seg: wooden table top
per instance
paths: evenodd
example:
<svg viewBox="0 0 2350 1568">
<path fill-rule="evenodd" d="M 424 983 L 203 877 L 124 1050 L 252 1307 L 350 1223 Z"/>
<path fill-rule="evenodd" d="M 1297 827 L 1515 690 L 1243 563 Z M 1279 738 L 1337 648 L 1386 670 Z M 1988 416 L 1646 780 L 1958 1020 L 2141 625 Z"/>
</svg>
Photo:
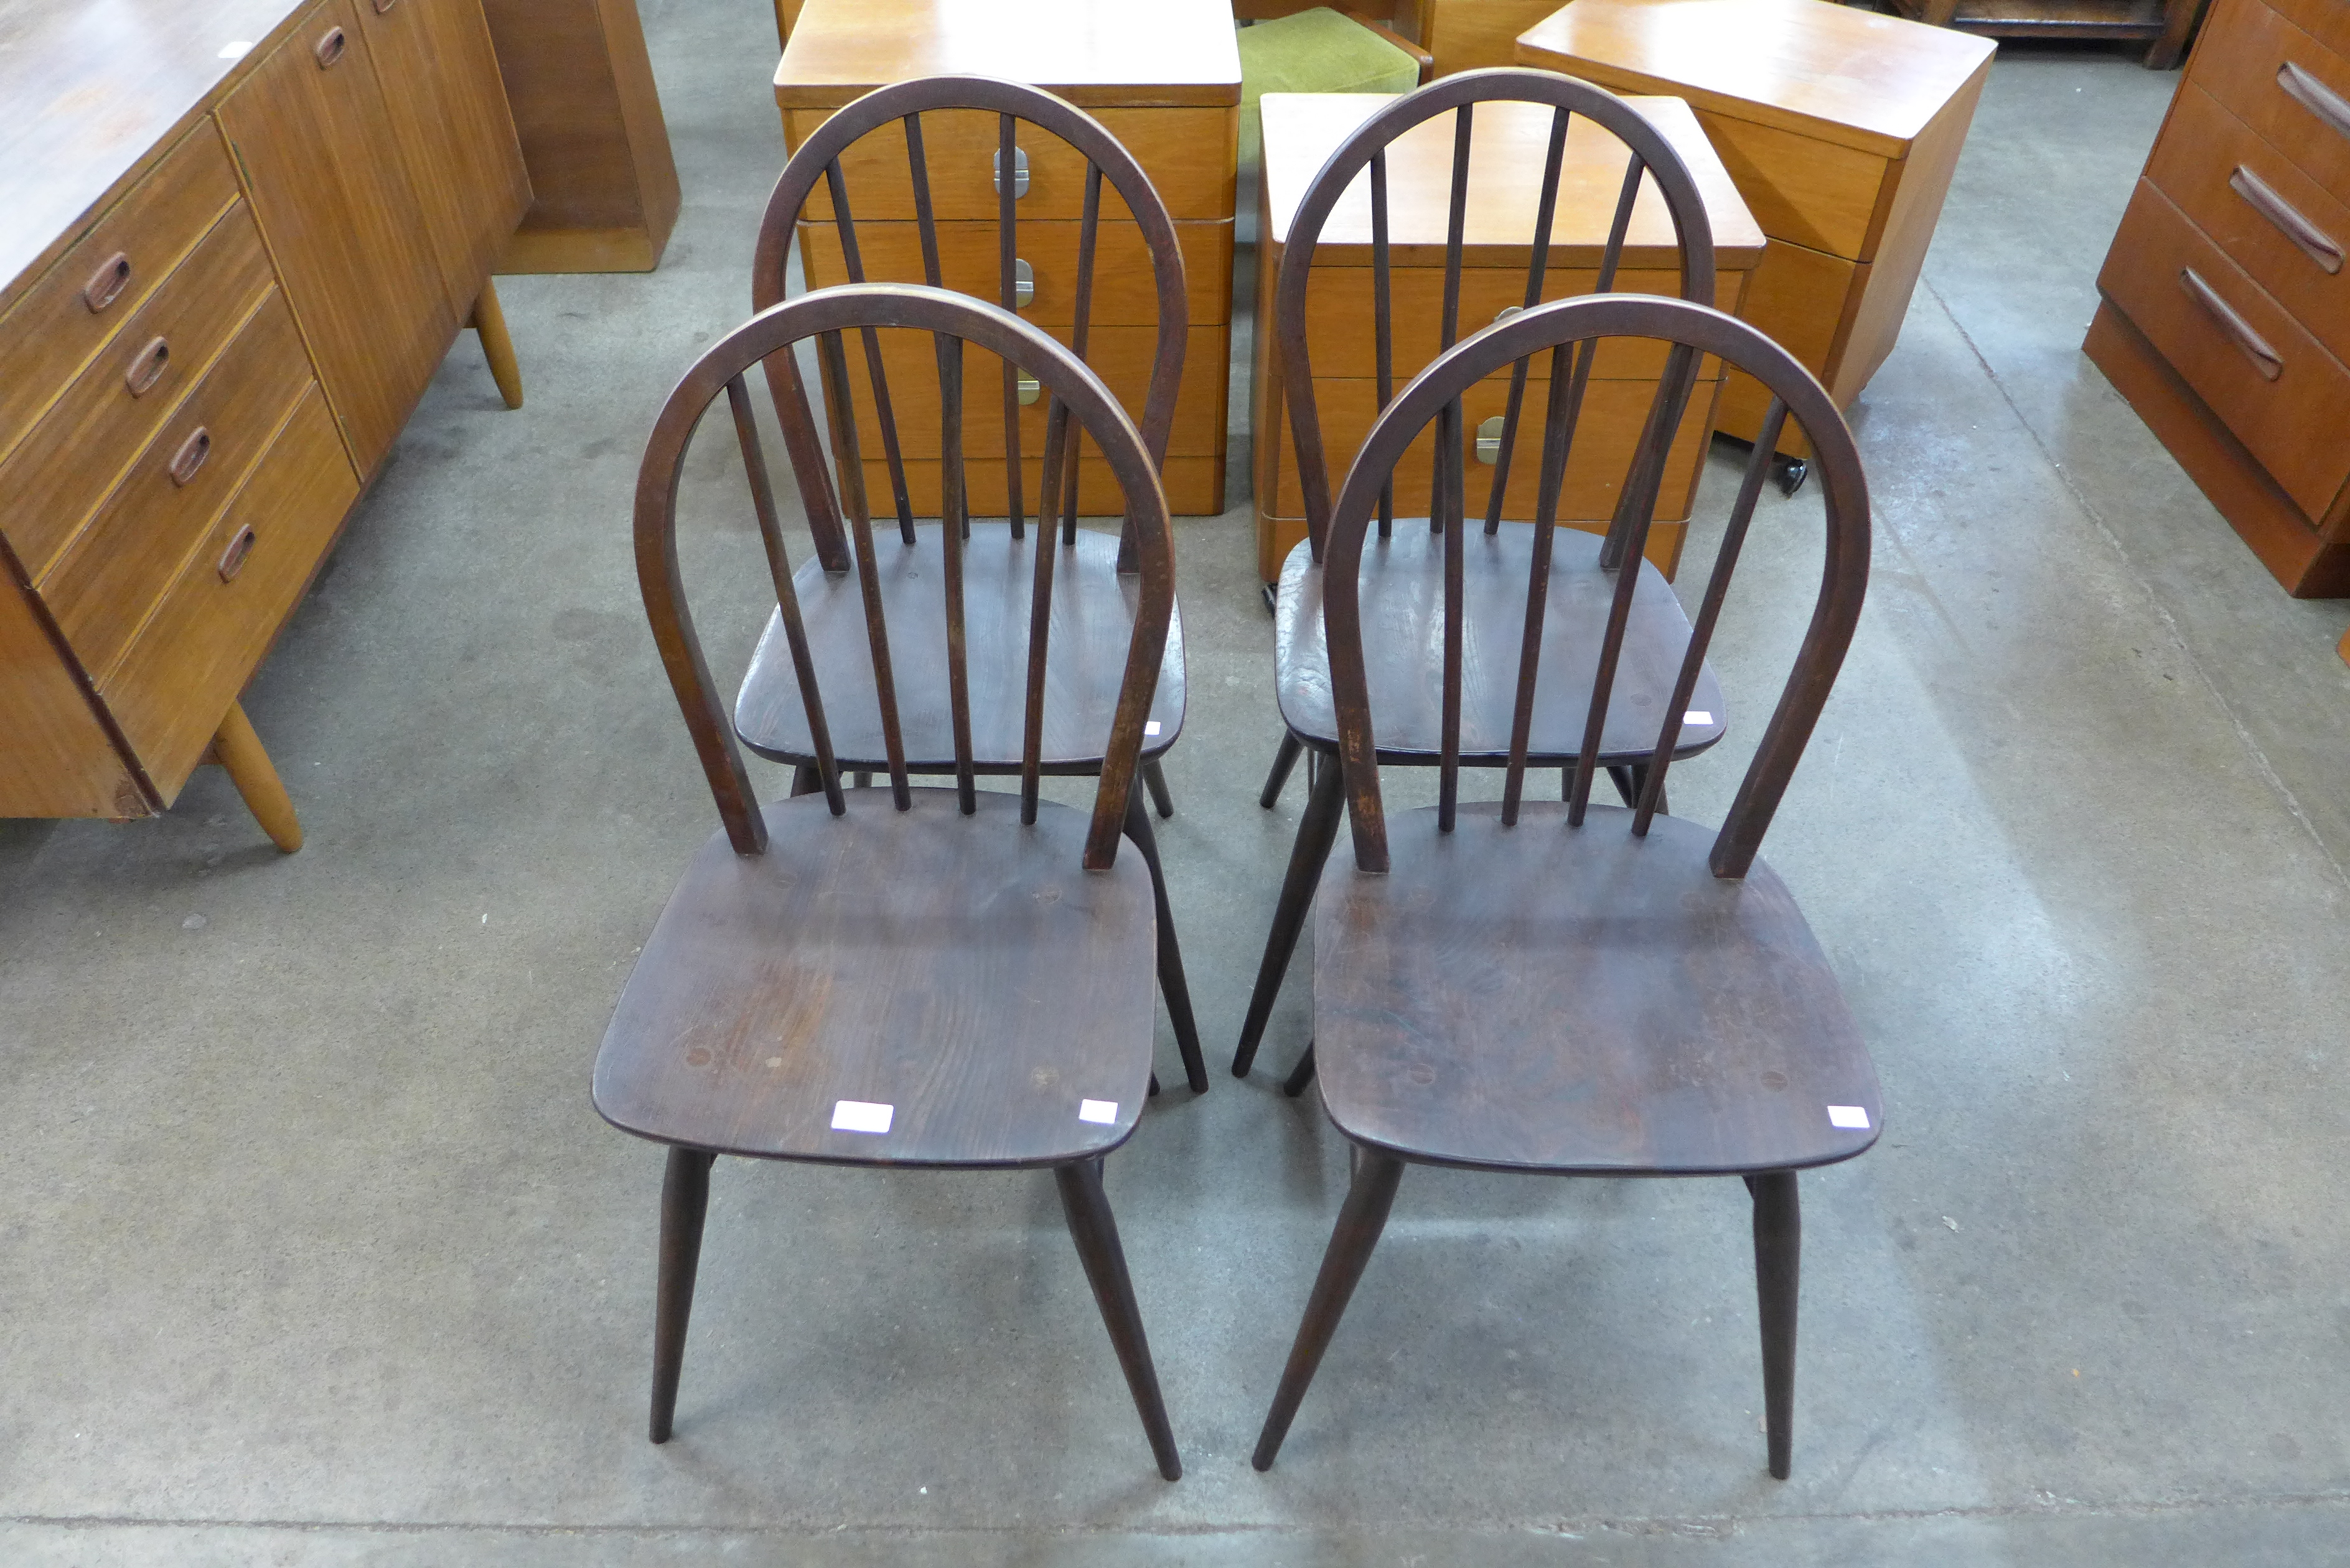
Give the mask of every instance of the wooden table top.
<svg viewBox="0 0 2350 1568">
<path fill-rule="evenodd" d="M 1241 72 L 1231 9 L 1226 0 L 806 0 L 774 78 L 777 103 L 785 109 L 836 109 L 880 86 L 934 74 L 980 74 L 1035 84 L 1082 106 L 1232 106 L 1241 102 Z"/>
<path fill-rule="evenodd" d="M 0 310 L 15 300 L 101 210 L 207 109 L 246 57 L 221 54 L 230 43 L 247 43 L 255 58 L 274 45 L 308 0 L 0 0 Z"/>
<path fill-rule="evenodd" d="M 1817 0 L 1575 0 L 1518 36 L 1517 58 L 1523 64 L 1575 74 L 1577 61 L 1607 66 L 1611 88 L 1688 95 L 1704 109 L 1889 157 L 1898 157 L 1933 118 L 1985 65 L 1996 47 L 1987 39 Z"/>
<path fill-rule="evenodd" d="M 1464 223 L 1465 265 L 1524 266 L 1534 226 L 1554 110 L 1538 103 L 1498 102 L 1477 105 L 1471 143 L 1471 195 Z M 1343 139 L 1397 94 L 1268 94 L 1263 97 L 1263 174 L 1271 235 L 1284 244 L 1308 183 Z M 1390 252 L 1398 265 L 1441 265 L 1448 229 L 1453 119 L 1447 112 L 1406 132 L 1388 148 Z M 1553 265 L 1596 265 L 1620 191 L 1628 151 L 1606 130 L 1579 116 L 1572 121 L 1562 171 Z M 1749 270 L 1759 263 L 1765 239 L 1687 102 L 1676 98 L 1636 98 L 1627 100 L 1664 136 L 1687 164 L 1707 206 L 1721 270 Z M 1627 234 L 1625 265 L 1678 265 L 1678 240 L 1653 178 L 1645 181 Z M 1323 229 L 1316 257 L 1347 265 L 1349 250 L 1360 249 L 1359 265 L 1369 265 L 1370 219 L 1367 171 L 1339 201 Z"/>
</svg>

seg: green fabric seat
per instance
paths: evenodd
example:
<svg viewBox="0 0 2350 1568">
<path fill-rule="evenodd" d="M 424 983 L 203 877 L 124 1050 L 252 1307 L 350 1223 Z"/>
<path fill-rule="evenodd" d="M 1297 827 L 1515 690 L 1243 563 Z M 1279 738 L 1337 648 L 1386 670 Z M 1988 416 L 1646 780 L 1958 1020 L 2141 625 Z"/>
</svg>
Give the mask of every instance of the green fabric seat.
<svg viewBox="0 0 2350 1568">
<path fill-rule="evenodd" d="M 1409 91 L 1418 85 L 1418 63 L 1413 57 L 1331 8 L 1319 7 L 1280 18 L 1264 20 L 1239 28 L 1237 36 L 1243 84 L 1238 162 L 1244 168 L 1257 165 L 1262 143 L 1258 100 L 1265 92 L 1354 93 Z"/>
</svg>

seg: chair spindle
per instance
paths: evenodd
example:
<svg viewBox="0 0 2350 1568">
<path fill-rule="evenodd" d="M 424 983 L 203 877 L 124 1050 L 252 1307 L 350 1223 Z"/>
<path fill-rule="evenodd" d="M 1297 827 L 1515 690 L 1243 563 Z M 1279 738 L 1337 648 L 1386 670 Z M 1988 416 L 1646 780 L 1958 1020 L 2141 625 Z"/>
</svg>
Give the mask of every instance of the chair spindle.
<svg viewBox="0 0 2350 1568">
<path fill-rule="evenodd" d="M 1546 274 L 1556 205 L 1556 192 L 1571 118 L 1569 109 L 1555 109 L 1525 287 L 1520 309 L 1529 309 L 1539 303 Z M 1514 450 L 1514 440 L 1521 416 L 1529 359 L 1514 361 L 1484 522 L 1485 533 L 1490 536 L 1498 534 Z"/>
<path fill-rule="evenodd" d="M 1368 170 L 1372 230 L 1377 394 L 1378 410 L 1384 412 L 1393 395 L 1393 352 L 1389 255 L 1388 184 L 1384 148 L 1372 157 Z M 1394 514 L 1392 474 L 1383 482 L 1379 498 L 1378 530 L 1381 539 L 1391 538 Z"/>
<path fill-rule="evenodd" d="M 1558 344 L 1551 349 L 1551 369 L 1544 410 L 1544 442 L 1539 471 L 1537 516 L 1532 541 L 1528 591 L 1513 704 L 1510 758 L 1506 772 L 1502 822 L 1505 827 L 1517 824 L 1526 768 L 1555 539 L 1555 514 L 1564 483 L 1565 467 L 1579 410 L 1582 380 L 1588 375 L 1590 345 Z"/>
<path fill-rule="evenodd" d="M 1012 174 L 1017 159 L 1016 118 L 1009 113 L 999 114 L 997 179 L 1000 290 L 999 304 L 1008 312 L 1017 313 L 1016 283 L 1016 182 Z M 1014 539 L 1024 538 L 1024 502 L 1016 367 L 1007 359 L 1001 366 L 1006 467 L 1007 516 Z"/>
<path fill-rule="evenodd" d="M 966 816 L 976 812 L 974 759 L 968 684 L 963 548 L 969 533 L 962 414 L 963 340 L 941 333 L 935 338 L 941 391 L 942 511 L 941 532 L 945 568 L 943 587 L 947 628 L 951 717 L 960 809 Z"/>
<path fill-rule="evenodd" d="M 902 539 L 910 545 L 914 539 L 913 513 L 879 336 L 874 328 L 865 327 L 860 332 Z M 837 223 L 847 281 L 855 285 L 867 281 L 843 173 L 836 158 L 824 171 Z M 850 512 L 864 515 L 868 507 L 860 466 L 853 454 L 842 464 Z M 843 409 L 836 425 L 836 434 L 845 425 L 847 436 L 843 449 L 855 455 L 857 449 L 853 408 L 847 392 L 844 364 L 841 378 Z"/>
<path fill-rule="evenodd" d="M 1455 109 L 1453 160 L 1450 186 L 1445 276 L 1440 314 L 1439 353 L 1449 350 L 1458 339 L 1459 311 L 1474 104 L 1464 103 Z M 1453 451 L 1450 465 L 1441 459 L 1448 450 L 1440 445 L 1440 459 L 1432 474 L 1430 515 L 1431 532 L 1442 527 L 1443 498 L 1449 485 L 1458 486 L 1459 474 L 1446 475 L 1461 465 L 1461 454 Z M 1451 408 L 1457 440 L 1460 409 L 1457 399 Z"/>
</svg>

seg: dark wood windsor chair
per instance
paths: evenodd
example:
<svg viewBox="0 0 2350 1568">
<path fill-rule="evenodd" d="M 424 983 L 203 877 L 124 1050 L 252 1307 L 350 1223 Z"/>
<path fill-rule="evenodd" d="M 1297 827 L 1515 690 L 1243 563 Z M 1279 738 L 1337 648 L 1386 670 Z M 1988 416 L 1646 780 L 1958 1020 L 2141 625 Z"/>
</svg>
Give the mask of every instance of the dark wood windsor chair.
<svg viewBox="0 0 2350 1568">
<path fill-rule="evenodd" d="M 1134 1131 L 1151 1069 L 1156 916 L 1148 868 L 1117 850 L 1133 809 L 1139 758 L 1172 614 L 1173 570 L 1167 511 L 1151 456 L 1100 380 L 1040 330 L 971 297 L 914 286 L 852 286 L 816 292 L 762 313 L 702 355 L 669 398 L 649 441 L 635 497 L 635 543 L 640 586 L 659 648 L 724 825 L 689 865 L 624 988 L 595 1064 L 594 1104 L 616 1127 L 671 1146 L 663 1200 L 650 1437 L 670 1437 L 713 1157 L 963 1168 L 1053 1168 L 1074 1238 L 1163 1475 L 1176 1480 L 1180 1467 L 1102 1182 L 1102 1160 Z M 846 789 L 830 722 L 839 711 L 806 648 L 806 609 L 786 552 L 744 377 L 761 362 L 778 368 L 786 452 L 810 514 L 836 504 L 792 346 L 871 326 L 931 334 L 942 383 L 958 392 L 966 342 L 1045 381 L 1105 456 L 1124 493 L 1134 596 L 1121 639 L 1087 635 L 1057 648 L 1056 551 L 1035 551 L 1025 628 L 1017 794 L 979 791 L 970 714 L 973 684 L 961 529 L 943 535 L 944 686 L 955 712 L 952 788 L 911 787 L 898 692 L 915 679 L 908 653 L 927 646 L 878 591 L 870 524 L 852 516 L 848 541 L 862 566 L 868 691 L 876 694 L 888 789 Z M 680 577 L 674 526 L 681 467 L 697 424 L 722 392 L 731 410 L 815 753 L 819 792 L 759 805 L 703 656 Z M 1103 760 L 1091 813 L 1039 800 L 1048 690 L 1074 656 L 1114 660 L 1116 699 L 1094 748 Z M 941 417 L 949 520 L 959 518 L 964 457 L 960 398 L 948 396 Z"/>
<path fill-rule="evenodd" d="M 1574 529 L 1550 538 L 1556 496 L 1544 500 L 1541 524 L 1502 519 L 1530 372 L 1523 359 L 1514 365 L 1481 533 L 1446 527 L 1445 491 L 1464 486 L 1464 433 L 1457 400 L 1439 422 L 1428 521 L 1398 531 L 1391 479 L 1378 493 L 1378 544 L 1360 559 L 1371 699 L 1381 722 L 1381 762 L 1399 765 L 1501 767 L 1510 753 L 1513 690 L 1501 680 L 1524 631 L 1513 615 L 1536 553 L 1550 563 L 1540 639 L 1552 677 L 1533 715 L 1528 753 L 1537 766 L 1572 767 L 1586 740 L 1581 723 L 1600 649 L 1598 607 L 1611 600 L 1618 576 L 1634 580 L 1630 621 L 1617 674 L 1619 695 L 1661 700 L 1688 639 L 1689 622 L 1669 582 L 1627 543 L 1636 524 L 1644 532 L 1662 480 L 1622 490 L 1606 538 Z M 1544 71 L 1494 69 L 1457 74 L 1398 99 L 1365 121 L 1326 161 L 1299 204 L 1279 274 L 1274 326 L 1309 533 L 1284 564 L 1276 601 L 1276 691 L 1286 730 L 1260 803 L 1271 809 L 1301 751 L 1334 756 L 1339 742 L 1323 624 L 1331 475 L 1316 406 L 1307 331 L 1308 287 L 1315 244 L 1336 207 L 1367 170 L 1371 222 L 1377 397 L 1388 407 L 1394 383 L 1385 150 L 1411 129 L 1449 112 L 1455 120 L 1440 353 L 1457 341 L 1474 108 L 1482 102 L 1531 102 L 1553 109 L 1522 306 L 1534 306 L 1557 265 L 1554 235 L 1570 120 L 1578 114 L 1613 135 L 1628 155 L 1596 273 L 1598 292 L 1613 287 L 1644 185 L 1660 194 L 1676 234 L 1682 296 L 1710 306 L 1716 287 L 1712 231 L 1699 188 L 1670 144 L 1629 104 L 1596 86 Z M 1250 1072 L 1336 832 L 1342 800 L 1335 769 L 1316 767 L 1232 1067 L 1236 1077 Z M 1628 802 L 1641 788 L 1647 732 L 1623 711 L 1597 737 L 1599 762 Z M 1724 704 L 1710 668 L 1701 667 L 1678 756 L 1706 749 L 1724 733 Z M 1597 357 L 1595 349 L 1574 357 L 1563 415 L 1572 431 Z M 1296 1095 L 1315 1071 L 1311 1046 L 1285 1084 Z M 1690 390 L 1687 380 L 1667 400 L 1678 417 Z"/>
<path fill-rule="evenodd" d="M 1019 410 L 1045 393 L 1040 383 L 1002 365 L 1000 411 L 972 384 L 963 418 L 973 431 L 1002 426 L 1006 525 L 973 529 L 967 508 L 959 525 L 967 604 L 968 712 L 952 710 L 937 673 L 945 668 L 935 614 L 945 547 L 940 523 L 920 523 L 899 411 L 939 390 L 899 358 L 894 376 L 880 333 L 865 330 L 855 367 L 837 334 L 818 339 L 817 356 L 838 483 L 837 505 L 808 515 L 816 558 L 798 568 L 807 656 L 836 701 L 832 742 L 842 766 L 861 776 L 889 765 L 865 659 L 864 584 L 852 566 L 844 522 L 869 522 L 864 452 L 879 440 L 898 527 L 869 564 L 884 605 L 903 624 L 928 628 L 932 657 L 912 662 L 899 692 L 903 765 L 916 774 L 955 773 L 961 754 L 977 774 L 1009 774 L 1022 768 L 1025 588 L 1059 522 L 1054 625 L 1065 639 L 1123 647 L 1137 592 L 1129 524 L 1116 536 L 1078 528 L 1079 440 L 1060 400 L 1047 400 L 1041 487 L 1058 502 L 1027 516 Z M 786 164 L 764 214 L 754 269 L 754 305 L 762 310 L 783 299 L 793 237 L 822 188 L 822 232 L 848 282 L 915 281 L 891 273 L 917 269 L 927 286 L 948 286 L 941 252 L 939 223 L 992 208 L 997 230 L 996 304 L 1015 312 L 1037 298 L 1067 308 L 1070 348 L 1087 361 L 1102 243 L 1104 184 L 1130 214 L 1133 230 L 1113 223 L 1110 263 L 1146 262 L 1158 318 L 1139 431 L 1155 467 L 1162 466 L 1174 419 L 1189 322 L 1184 267 L 1174 224 L 1138 162 L 1095 119 L 1053 95 L 1018 82 L 949 75 L 885 86 L 833 114 Z M 1077 226 L 1073 283 L 1040 275 L 1021 258 L 1017 209 L 1028 161 L 1015 136 L 1022 121 L 1059 138 L 1085 160 L 1084 213 Z M 795 768 L 795 790 L 814 788 L 815 745 L 797 696 L 796 650 L 772 619 L 738 695 L 734 722 L 745 745 Z M 1047 681 L 1040 766 L 1050 775 L 1091 775 L 1102 768 L 1099 744 L 1118 694 L 1113 659 L 1073 658 Z M 997 138 L 993 191 L 983 205 L 967 187 L 935 189 L 922 124 L 925 114 L 976 110 L 996 116 Z M 916 245 L 906 244 L 905 223 L 868 221 L 862 234 L 852 211 L 843 156 L 873 131 L 902 134 Z M 1138 807 L 1126 825 L 1149 868 L 1157 902 L 1160 985 L 1192 1090 L 1209 1085 L 1149 818 Z M 1143 742 L 1143 778 L 1162 816 L 1174 810 L 1158 761 L 1180 735 L 1186 705 L 1180 612 L 1175 614 Z M 880 184 L 889 161 L 868 155 L 861 167 Z M 787 395 L 771 365 L 769 381 L 778 399 Z"/>
<path fill-rule="evenodd" d="M 1743 1176 L 1752 1195 L 1770 1473 L 1784 1480 L 1790 1461 L 1800 1227 L 1795 1171 L 1857 1156 L 1878 1137 L 1879 1085 L 1832 970 L 1784 884 L 1755 856 L 1847 650 L 1866 589 L 1870 532 L 1866 482 L 1847 429 L 1815 379 L 1755 328 L 1706 307 L 1659 297 L 1612 295 L 1544 304 L 1466 340 L 1414 380 L 1374 426 L 1331 515 L 1326 615 L 1354 857 L 1323 873 L 1316 915 L 1315 1008 L 1322 1095 L 1330 1119 L 1357 1147 L 1356 1172 L 1253 1458 L 1269 1469 L 1381 1231 L 1406 1162 L 1560 1175 Z M 1606 607 L 1597 681 L 1586 685 L 1585 739 L 1564 804 L 1523 800 L 1541 679 L 1558 679 L 1539 637 L 1548 576 L 1538 558 L 1524 593 L 1503 801 L 1459 805 L 1449 747 L 1440 805 L 1385 819 L 1378 776 L 1386 743 L 1368 671 L 1371 621 L 1358 571 L 1382 480 L 1411 439 L 1471 382 L 1533 351 L 1553 355 L 1541 472 L 1544 495 L 1555 495 L 1570 441 L 1569 351 L 1607 336 L 1660 339 L 1682 370 L 1700 353 L 1721 356 L 1773 395 L 1666 701 L 1647 707 L 1647 774 L 1630 808 L 1590 805 L 1589 791 L 1623 692 L 1607 679 L 1627 657 L 1638 590 L 1623 572 Z M 1825 567 L 1809 628 L 1769 726 L 1718 833 L 1660 811 L 1666 774 L 1784 420 L 1792 414 L 1814 446 L 1826 515 Z M 1673 426 L 1653 414 L 1627 484 L 1654 483 Z M 1648 524 L 1636 513 L 1624 543 L 1637 553 Z M 1448 695 L 1463 682 L 1458 658 L 1446 660 Z M 1669 373 L 1656 406 L 1674 399 Z"/>
</svg>

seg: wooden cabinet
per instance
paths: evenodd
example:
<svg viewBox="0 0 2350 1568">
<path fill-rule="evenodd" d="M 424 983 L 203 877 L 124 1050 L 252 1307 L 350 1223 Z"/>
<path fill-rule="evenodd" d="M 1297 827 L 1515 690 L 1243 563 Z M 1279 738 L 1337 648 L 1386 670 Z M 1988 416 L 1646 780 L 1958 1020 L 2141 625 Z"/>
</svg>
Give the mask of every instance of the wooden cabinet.
<svg viewBox="0 0 2350 1568">
<path fill-rule="evenodd" d="M 2084 348 L 2282 583 L 2298 597 L 2350 595 L 2350 279 L 2343 275 L 2350 252 L 2350 10 L 2318 0 L 2217 0 L 2098 279 L 2102 301 Z"/>
<path fill-rule="evenodd" d="M 1668 93 L 1689 100 L 1769 241 L 1742 315 L 1788 348 L 1823 380 L 1839 408 L 1848 408 L 1895 344 L 1994 50 L 1981 39 L 1816 0 L 1575 0 L 1520 36 L 1519 59 L 1627 93 Z M 1734 374 L 1723 397 L 1720 429 L 1749 441 L 1757 434 L 1769 400 L 1751 379 Z M 1781 450 L 1801 452 L 1801 438 L 1790 431 Z"/>
<path fill-rule="evenodd" d="M 31 224 L 0 232 L 0 816 L 134 816 L 168 808 L 193 768 L 216 748 L 282 847 L 298 846 L 300 828 L 235 702 L 449 345 L 518 210 L 513 140 L 468 35 L 481 33 L 474 0 L 317 0 L 284 6 L 249 48 L 221 47 L 255 5 L 135 0 L 26 12 L 0 1 L 0 100 L 80 104 L 47 159 L 0 165 L 0 205 Z M 428 73 L 397 113 L 378 70 Z M 137 30 L 145 53 L 104 48 L 108 23 Z"/>
<path fill-rule="evenodd" d="M 775 78 L 788 145 L 795 149 L 838 108 L 882 84 L 934 74 L 969 72 L 1033 82 L 1087 109 L 1137 158 L 1174 220 L 1185 263 L 1190 319 L 1184 377 L 1163 477 L 1170 506 L 1179 514 L 1215 514 L 1223 505 L 1239 63 L 1225 0 L 1171 0 L 1154 8 L 1149 27 L 1126 26 L 1122 0 L 1044 0 L 983 18 L 951 0 L 806 0 Z M 994 116 L 944 110 L 923 118 L 923 131 L 946 285 L 993 300 L 998 295 Z M 1057 139 L 1024 126 L 1020 147 L 1029 178 L 1017 209 L 1019 257 L 1031 265 L 1035 294 L 1020 313 L 1066 341 L 1070 330 L 1085 160 Z M 1157 315 L 1145 246 L 1115 195 L 1105 195 L 1088 358 L 1139 421 Z M 904 136 L 893 126 L 863 138 L 841 160 L 868 279 L 923 281 Z M 936 418 L 899 409 L 912 504 L 935 514 L 940 488 Z M 818 193 L 798 234 L 810 286 L 846 281 L 827 195 Z M 994 432 L 1003 419 L 995 362 L 977 355 L 965 373 L 971 416 Z M 1010 487 L 1001 462 L 972 464 L 968 483 L 974 510 L 1002 513 Z M 1041 493 L 1042 405 L 1023 418 L 1028 504 Z M 1117 493 L 1106 470 L 1088 458 L 1079 468 L 1080 499 Z M 934 410 L 938 386 L 916 363 L 890 389 L 924 388 Z M 891 493 L 885 458 L 867 462 L 867 494 Z"/>
<path fill-rule="evenodd" d="M 1439 78 L 1465 70 L 1514 65 L 1514 44 L 1517 36 L 1555 9 L 1560 0 L 1423 0 L 1424 9 L 1419 42 L 1435 57 L 1434 74 Z"/>
<path fill-rule="evenodd" d="M 2148 45 L 2144 62 L 2148 68 L 2166 69 L 2178 66 L 2205 0 L 1891 0 L 1899 15 L 1927 24 L 1997 37 L 2130 42 L 2144 41 Z"/>
<path fill-rule="evenodd" d="M 1334 491 L 1378 414 L 1368 182 L 1358 179 L 1323 227 L 1306 291 L 1306 330 L 1319 419 Z M 1474 118 L 1459 317 L 1463 337 L 1523 302 L 1553 111 L 1537 104 L 1480 104 Z M 1449 115 L 1407 131 L 1387 149 L 1394 385 L 1399 389 L 1438 352 L 1454 137 Z M 1294 216 L 1314 176 L 1344 139 L 1389 95 L 1267 94 L 1263 100 L 1264 146 L 1257 321 L 1273 320 L 1274 290 Z M 1642 429 L 1664 357 L 1654 346 L 1616 343 L 1597 355 L 1565 476 L 1563 522 L 1603 532 Z M 1545 299 L 1592 292 L 1627 166 L 1627 149 L 1602 127 L 1579 118 L 1573 122 L 1563 163 Z M 1259 574 L 1270 583 L 1307 529 L 1273 332 L 1257 332 L 1253 440 Z M 1687 105 L 1672 99 L 1635 100 L 1687 164 L 1705 202 L 1717 250 L 1716 306 L 1736 314 L 1764 247 L 1764 238 Z M 1674 570 L 1722 383 L 1718 362 L 1710 360 L 1672 447 L 1647 553 L 1668 574 Z M 1679 247 L 1660 195 L 1651 181 L 1638 201 L 1615 286 L 1622 291 L 1680 295 Z M 1482 512 L 1499 452 L 1477 438 L 1489 420 L 1497 438 L 1510 379 L 1502 374 L 1464 398 L 1463 438 L 1470 506 Z M 1433 434 L 1424 432 L 1395 471 L 1398 513 L 1425 517 L 1433 470 Z M 1518 520 L 1534 515 L 1540 439 L 1521 438 L 1514 450 L 1503 515 Z M 1530 399 L 1538 395 L 1546 363 L 1530 366 Z"/>
</svg>

